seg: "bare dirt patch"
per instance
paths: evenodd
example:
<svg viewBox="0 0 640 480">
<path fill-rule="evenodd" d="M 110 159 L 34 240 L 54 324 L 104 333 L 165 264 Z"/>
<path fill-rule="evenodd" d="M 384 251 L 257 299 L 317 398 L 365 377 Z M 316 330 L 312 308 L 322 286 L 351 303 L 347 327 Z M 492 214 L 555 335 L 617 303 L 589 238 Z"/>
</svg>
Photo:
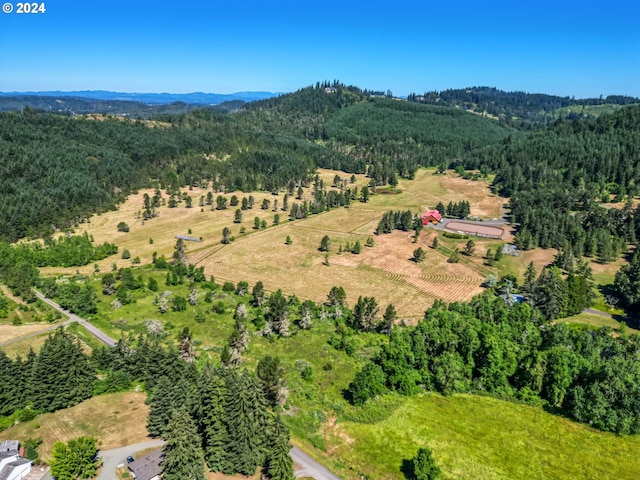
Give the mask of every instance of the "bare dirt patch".
<svg viewBox="0 0 640 480">
<path fill-rule="evenodd" d="M 37 352 L 45 342 L 48 336 L 46 333 L 28 338 L 22 341 L 17 341 L 5 346 L 0 347 L 10 358 L 14 358 L 19 355 L 24 358 L 28 353 L 30 349 L 32 349 Z"/>
<path fill-rule="evenodd" d="M 26 303 L 23 300 L 16 296 L 12 294 L 8 287 L 5 285 L 0 284 L 0 294 L 1 294 L 5 296 L 17 304 L 22 305 Z"/>
<path fill-rule="evenodd" d="M 467 233 L 473 235 L 489 237 L 497 237 L 502 238 L 505 232 L 503 228 L 466 222 L 458 221 L 451 221 L 446 224 L 446 229 L 451 231 Z"/>
</svg>

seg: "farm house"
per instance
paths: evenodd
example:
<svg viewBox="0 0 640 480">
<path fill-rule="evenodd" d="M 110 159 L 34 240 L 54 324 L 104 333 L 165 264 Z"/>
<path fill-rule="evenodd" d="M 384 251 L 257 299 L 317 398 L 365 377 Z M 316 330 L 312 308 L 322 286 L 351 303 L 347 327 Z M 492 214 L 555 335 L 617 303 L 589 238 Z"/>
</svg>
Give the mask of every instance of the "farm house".
<svg viewBox="0 0 640 480">
<path fill-rule="evenodd" d="M 422 224 L 425 225 L 429 225 L 427 224 L 432 223 L 436 224 L 442 221 L 442 217 L 441 213 L 437 210 L 429 210 L 422 215 Z"/>
</svg>

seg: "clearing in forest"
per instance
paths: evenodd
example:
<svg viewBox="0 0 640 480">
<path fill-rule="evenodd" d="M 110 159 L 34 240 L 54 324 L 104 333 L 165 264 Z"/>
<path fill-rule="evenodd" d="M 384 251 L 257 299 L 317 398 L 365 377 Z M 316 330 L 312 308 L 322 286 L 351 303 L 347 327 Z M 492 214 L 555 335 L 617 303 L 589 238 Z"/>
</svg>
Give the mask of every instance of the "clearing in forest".
<svg viewBox="0 0 640 480">
<path fill-rule="evenodd" d="M 429 248 L 432 235 L 430 229 L 425 230 L 417 243 L 413 243 L 410 232 L 395 232 L 389 235 L 373 236 L 375 228 L 383 212 L 390 210 L 409 210 L 416 214 L 439 203 L 469 201 L 472 215 L 491 218 L 501 214 L 502 200 L 491 193 L 486 182 L 465 180 L 452 173 L 434 175 L 435 169 L 419 169 L 414 180 L 400 180 L 397 195 L 372 195 L 367 203 L 354 200 L 350 208 L 341 208 L 292 222 L 288 220 L 289 212 L 281 210 L 284 194 L 229 192 L 225 194 L 214 192 L 214 199 L 222 194 L 230 200 L 233 194 L 240 200 L 252 194 L 255 203 L 252 209 L 242 211 L 242 222 L 234 223 L 235 206 L 224 210 L 211 210 L 210 206 L 199 207 L 199 198 L 209 192 L 198 188 L 183 191 L 193 198 L 193 208 L 185 208 L 184 201 L 175 208 L 160 207 L 158 217 L 145 221 L 139 218 L 144 194 L 154 195 L 150 189 L 129 197 L 119 210 L 92 217 L 90 223 L 81 225 L 77 232 L 86 231 L 99 243 L 108 241 L 130 251 L 132 259 L 139 256 L 142 264 L 150 263 L 153 251 L 171 258 L 178 233 L 202 238 L 203 242 L 186 242 L 189 261 L 205 267 L 205 273 L 220 280 L 257 282 L 262 280 L 268 290 L 282 289 L 285 293 L 322 301 L 332 286 L 343 286 L 352 305 L 359 295 L 374 296 L 382 306 L 392 302 L 401 317 L 420 317 L 436 297 L 447 301 L 467 300 L 479 292 L 484 273 L 471 262 L 449 264 L 445 255 Z M 97 263 L 100 271 L 110 271 L 114 262 L 118 268 L 131 265 L 131 260 L 122 260 L 119 254 Z M 352 175 L 342 172 L 321 169 L 318 173 L 330 190 L 335 174 L 348 180 Z M 327 266 L 324 253 L 318 251 L 320 239 L 327 234 L 332 243 Z M 420 247 L 427 250 L 427 258 L 421 265 L 410 261 L 414 249 Z M 338 255 L 338 249 L 361 242 L 362 250 L 359 255 L 346 252 Z M 229 227 L 234 241 L 227 245 L 221 245 L 222 229 Z M 361 190 L 369 181 L 364 175 L 355 175 L 355 185 Z M 43 273 L 69 273 L 75 269 L 46 268 Z M 128 233 L 118 232 L 117 223 L 125 221 L 131 229 Z M 256 216 L 268 226 L 264 229 L 253 229 Z M 371 248 L 363 246 L 370 235 L 374 237 L 375 246 Z M 78 268 L 83 273 L 93 273 L 94 265 Z M 303 200 L 311 200 L 311 188 L 305 188 Z M 269 210 L 261 209 L 262 200 L 270 201 Z M 276 213 L 280 216 L 279 226 L 273 223 Z M 290 196 L 289 205 L 299 201 Z M 284 245 L 288 235 L 293 244 Z M 272 210 L 278 200 L 278 211 Z"/>
</svg>

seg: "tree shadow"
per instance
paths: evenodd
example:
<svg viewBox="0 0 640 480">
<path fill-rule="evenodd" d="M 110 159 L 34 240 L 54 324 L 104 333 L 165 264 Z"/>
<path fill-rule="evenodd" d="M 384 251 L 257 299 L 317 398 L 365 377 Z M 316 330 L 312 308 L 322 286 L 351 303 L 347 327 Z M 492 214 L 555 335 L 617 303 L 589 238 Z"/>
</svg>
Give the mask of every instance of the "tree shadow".
<svg viewBox="0 0 640 480">
<path fill-rule="evenodd" d="M 412 480 L 415 478 L 414 469 L 414 463 L 412 460 L 404 459 L 403 458 L 402 463 L 400 469 L 401 472 L 407 480 Z"/>
<path fill-rule="evenodd" d="M 614 320 L 631 328 L 640 329 L 640 316 L 637 311 L 628 309 L 623 314 L 604 312 L 606 316 L 610 316 Z M 608 295 L 617 297 L 617 295 L 612 284 L 608 284 L 606 285 L 598 285 L 597 288 L 604 298 L 606 299 Z"/>
<path fill-rule="evenodd" d="M 350 405 L 353 405 L 353 395 L 351 391 L 347 388 L 345 390 L 344 388 L 341 392 L 343 399 L 347 401 Z"/>
</svg>

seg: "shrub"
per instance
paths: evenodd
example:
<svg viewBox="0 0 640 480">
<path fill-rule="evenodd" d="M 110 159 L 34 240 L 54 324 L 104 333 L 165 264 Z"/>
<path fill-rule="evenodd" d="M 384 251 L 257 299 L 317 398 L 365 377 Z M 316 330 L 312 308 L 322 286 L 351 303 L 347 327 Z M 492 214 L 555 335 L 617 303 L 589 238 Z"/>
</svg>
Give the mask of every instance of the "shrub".
<svg viewBox="0 0 640 480">
<path fill-rule="evenodd" d="M 470 237 L 469 236 L 465 234 L 461 234 L 452 232 L 443 232 L 443 236 L 454 239 L 467 239 Z"/>
<path fill-rule="evenodd" d="M 117 230 L 121 232 L 129 232 L 129 225 L 124 222 L 119 222 L 117 226 Z"/>
<path fill-rule="evenodd" d="M 313 370 L 311 366 L 310 365 L 306 365 L 302 368 L 301 373 L 301 377 L 306 381 L 311 381 L 313 377 Z"/>
<path fill-rule="evenodd" d="M 423 262 L 426 256 L 426 252 L 420 247 L 413 251 L 413 258 L 416 263 L 420 263 Z"/>
</svg>

